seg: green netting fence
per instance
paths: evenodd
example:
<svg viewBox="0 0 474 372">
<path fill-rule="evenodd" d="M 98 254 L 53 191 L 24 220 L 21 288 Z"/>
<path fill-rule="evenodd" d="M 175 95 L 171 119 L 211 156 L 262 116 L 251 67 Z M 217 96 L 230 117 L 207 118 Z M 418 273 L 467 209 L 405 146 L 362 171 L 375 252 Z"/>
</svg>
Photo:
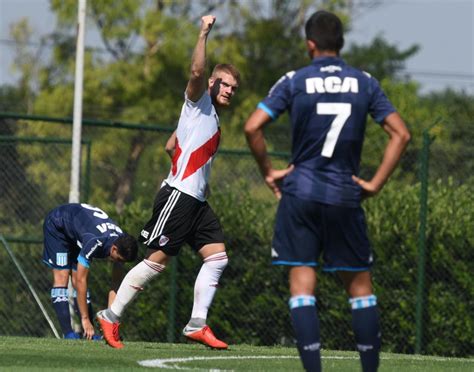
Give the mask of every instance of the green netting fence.
<svg viewBox="0 0 474 372">
<path fill-rule="evenodd" d="M 472 277 L 474 266 L 473 232 L 472 161 L 458 162 L 459 153 L 438 145 L 429 130 L 411 144 L 396 172 L 380 195 L 364 202 L 376 263 L 373 273 L 374 284 L 382 315 L 383 347 L 386 351 L 443 355 L 472 356 L 474 348 L 474 288 Z M 48 337 L 55 336 L 47 317 L 41 310 L 40 302 L 55 326 L 59 329 L 49 298 L 52 275 L 41 262 L 43 218 L 50 209 L 68 201 L 71 157 L 71 119 L 0 113 L 0 292 L 0 334 Z M 277 202 L 264 184 L 254 160 L 240 139 L 223 141 L 213 168 L 210 203 L 221 219 L 230 260 L 209 315 L 209 323 L 217 334 L 230 343 L 248 343 L 257 345 L 294 344 L 287 305 L 288 294 L 286 269 L 270 266 L 270 244 Z M 163 149 L 173 126 L 83 120 L 81 201 L 97 205 L 105 210 L 127 230 L 137 235 L 150 215 L 154 196 L 169 171 L 169 159 Z M 164 273 L 147 287 L 126 311 L 122 329 L 125 340 L 176 342 L 181 340 L 181 331 L 190 316 L 194 279 L 200 267 L 200 258 L 185 247 Z M 323 347 L 330 349 L 353 350 L 354 344 L 350 324 L 350 310 L 342 287 L 335 276 L 322 274 L 317 288 L 318 308 L 321 319 Z M 386 141 L 383 131 L 368 129 L 361 170 L 362 177 L 370 177 L 380 160 Z M 96 310 L 105 307 L 111 268 L 109 262 L 93 262 L 90 277 L 90 286 Z M 269 128 L 267 134 L 269 149 L 276 150 L 270 154 L 276 166 L 285 167 L 289 160 L 288 136 L 282 128 Z M 12 258 L 13 254 L 36 294 L 35 296 Z"/>
</svg>

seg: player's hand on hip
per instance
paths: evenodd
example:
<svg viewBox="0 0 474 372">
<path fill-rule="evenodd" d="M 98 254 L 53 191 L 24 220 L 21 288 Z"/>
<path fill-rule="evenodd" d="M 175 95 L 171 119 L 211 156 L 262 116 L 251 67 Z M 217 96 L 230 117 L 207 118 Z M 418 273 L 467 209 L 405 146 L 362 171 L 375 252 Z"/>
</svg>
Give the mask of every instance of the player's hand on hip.
<svg viewBox="0 0 474 372">
<path fill-rule="evenodd" d="M 271 169 L 265 177 L 265 181 L 267 185 L 273 192 L 278 199 L 281 199 L 281 195 L 280 184 L 283 179 L 294 169 L 294 165 L 290 165 L 288 168 L 281 170 L 277 170 Z"/>
<path fill-rule="evenodd" d="M 94 328 L 92 324 L 89 319 L 90 318 L 82 318 L 81 321 L 83 329 L 83 337 L 89 340 L 91 340 L 94 335 Z"/>
<path fill-rule="evenodd" d="M 363 199 L 374 196 L 380 191 L 380 187 L 379 187 L 372 182 L 370 181 L 366 181 L 354 175 L 353 174 L 352 179 L 352 180 L 359 185 L 362 189 L 362 197 Z"/>
<path fill-rule="evenodd" d="M 207 35 L 211 30 L 216 20 L 216 17 L 212 15 L 206 15 L 201 18 L 201 33 L 204 33 L 202 34 Z"/>
</svg>

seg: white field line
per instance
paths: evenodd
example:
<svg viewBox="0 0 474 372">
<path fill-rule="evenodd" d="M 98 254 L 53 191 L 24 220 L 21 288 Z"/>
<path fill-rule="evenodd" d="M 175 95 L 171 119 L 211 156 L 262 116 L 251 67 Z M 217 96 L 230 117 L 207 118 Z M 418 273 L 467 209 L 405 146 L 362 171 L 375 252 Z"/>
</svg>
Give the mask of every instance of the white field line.
<svg viewBox="0 0 474 372">
<path fill-rule="evenodd" d="M 158 359 L 154 359 L 138 361 L 138 364 L 145 367 L 171 369 L 193 369 L 195 368 L 180 367 L 177 363 L 185 363 L 193 361 L 216 360 L 227 360 L 260 359 L 299 359 L 299 356 L 218 356 L 214 357 L 190 357 L 180 358 Z M 411 355 L 405 358 L 409 360 L 426 361 L 441 361 L 460 360 L 456 358 L 440 357 L 435 357 L 416 355 Z M 335 360 L 358 360 L 359 356 L 322 356 L 322 359 Z M 396 360 L 398 359 L 403 360 L 403 358 L 385 356 L 381 356 L 380 360 Z M 463 359 L 463 362 L 474 362 L 474 359 Z M 216 368 L 211 371 L 221 371 Z"/>
<path fill-rule="evenodd" d="M 159 359 L 154 359 L 148 360 L 138 361 L 138 364 L 145 367 L 163 368 L 172 369 L 191 369 L 184 367 L 179 367 L 176 363 L 183 363 L 192 361 L 213 360 L 225 360 L 248 359 L 299 359 L 299 356 L 219 356 L 215 357 L 191 357 L 181 358 Z"/>
</svg>

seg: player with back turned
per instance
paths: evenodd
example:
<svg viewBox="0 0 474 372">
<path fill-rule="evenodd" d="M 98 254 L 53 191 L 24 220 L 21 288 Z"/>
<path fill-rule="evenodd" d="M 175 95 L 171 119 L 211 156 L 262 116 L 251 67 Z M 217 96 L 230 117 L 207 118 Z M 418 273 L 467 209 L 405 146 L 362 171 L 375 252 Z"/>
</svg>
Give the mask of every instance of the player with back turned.
<svg viewBox="0 0 474 372">
<path fill-rule="evenodd" d="M 307 50 L 312 62 L 306 67 L 287 73 L 279 79 L 245 124 L 247 140 L 267 184 L 280 200 L 277 212 L 272 248 L 272 264 L 289 266 L 290 295 L 289 306 L 298 349 L 304 368 L 309 371 L 321 371 L 320 351 L 321 345 L 319 323 L 314 292 L 316 285 L 316 267 L 321 265 L 323 271 L 336 272 L 341 279 L 348 295 L 352 313 L 352 325 L 364 372 L 376 371 L 379 363 L 380 328 L 376 297 L 373 293 L 370 270 L 373 258 L 368 236 L 364 212 L 360 204 L 362 198 L 377 195 L 395 168 L 410 138 L 410 134 L 401 118 L 373 77 L 346 64 L 338 55 L 344 44 L 342 23 L 336 15 L 326 11 L 318 11 L 311 16 L 305 25 Z M 288 169 L 274 170 L 267 154 L 263 130 L 266 125 L 286 111 L 290 113 L 292 138 L 292 161 Z M 366 120 L 368 113 L 379 124 L 389 137 L 381 163 L 371 180 L 364 180 L 358 177 Z"/>
</svg>

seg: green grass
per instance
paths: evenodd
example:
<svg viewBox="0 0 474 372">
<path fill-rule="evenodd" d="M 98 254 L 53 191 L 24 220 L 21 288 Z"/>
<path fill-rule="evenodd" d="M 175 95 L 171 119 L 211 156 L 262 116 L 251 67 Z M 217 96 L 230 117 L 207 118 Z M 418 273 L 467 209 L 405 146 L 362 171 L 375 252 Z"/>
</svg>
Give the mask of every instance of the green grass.
<svg viewBox="0 0 474 372">
<path fill-rule="evenodd" d="M 146 360 L 181 359 L 163 363 L 169 368 L 209 370 L 258 371 L 302 371 L 296 348 L 280 347 L 259 347 L 247 345 L 231 345 L 227 351 L 215 351 L 198 344 L 171 344 L 140 342 L 127 342 L 125 349 L 117 350 L 106 346 L 103 342 L 60 340 L 49 338 L 0 337 L 0 371 L 23 371 L 54 370 L 70 371 L 139 370 L 151 370 L 141 366 L 137 362 Z M 462 359 L 382 353 L 380 371 L 407 372 L 442 372 L 451 371 L 462 372 L 474 371 L 474 359 Z M 360 370 L 358 355 L 354 352 L 331 351 L 323 350 L 323 371 L 351 372 Z"/>
</svg>

